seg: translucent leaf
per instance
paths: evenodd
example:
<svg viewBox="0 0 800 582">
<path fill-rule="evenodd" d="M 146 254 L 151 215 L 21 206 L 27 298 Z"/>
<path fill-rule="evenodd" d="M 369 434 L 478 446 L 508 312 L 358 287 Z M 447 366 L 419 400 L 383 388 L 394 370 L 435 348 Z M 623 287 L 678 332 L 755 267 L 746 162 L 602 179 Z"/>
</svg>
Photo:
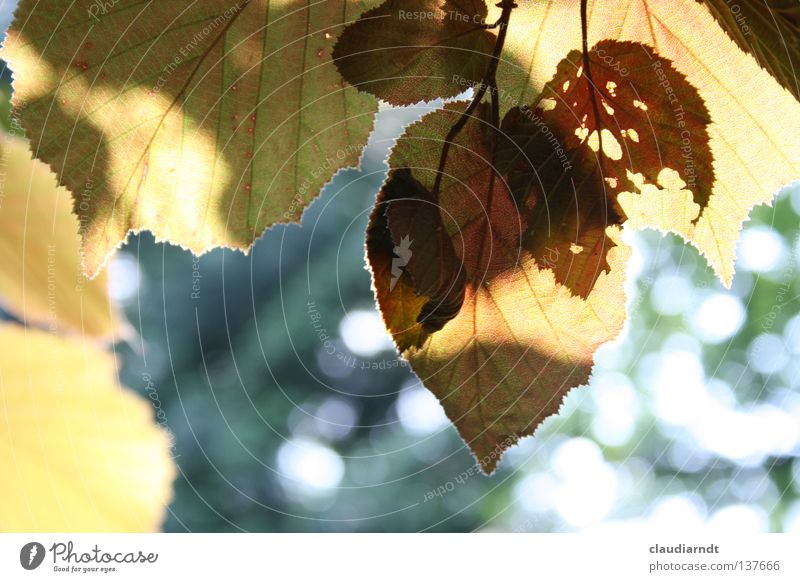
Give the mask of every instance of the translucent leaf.
<svg viewBox="0 0 800 582">
<path fill-rule="evenodd" d="M 546 85 L 535 105 L 511 108 L 500 127 L 507 140 L 500 141 L 495 161 L 500 172 L 506 174 L 517 203 L 531 212 L 525 237 L 534 256 L 550 265 L 558 281 L 585 298 L 600 273 L 608 270 L 605 253 L 613 244 L 606 234 L 606 226 L 623 223 L 627 216 L 617 197 L 647 179 L 654 183 L 670 171 L 667 166 L 678 160 L 676 178 L 691 184 L 687 204 L 694 210 L 693 221 L 708 201 L 714 178 L 707 128 L 710 120 L 699 93 L 662 57 L 656 57 L 651 47 L 631 42 L 601 41 L 589 51 L 590 81 L 580 51 L 573 51 L 560 63 L 553 79 Z M 694 138 L 693 158 L 685 160 L 682 136 L 688 133 Z M 680 120 L 676 123 L 674 107 L 680 101 Z M 650 63 L 657 58 L 660 65 L 655 75 Z M 667 83 L 671 91 L 665 91 L 662 83 Z"/>
<path fill-rule="evenodd" d="M 690 205 L 682 204 L 680 213 L 675 211 L 679 202 L 699 201 L 695 192 L 688 196 L 683 179 L 675 178 L 686 160 L 663 158 L 664 168 L 670 170 L 656 179 L 634 180 L 624 210 L 630 216 L 638 216 L 636 226 L 649 226 L 680 234 L 700 250 L 723 282 L 730 285 L 734 271 L 735 249 L 742 223 L 755 205 L 770 202 L 779 189 L 800 177 L 800 104 L 751 56 L 743 52 L 718 25 L 706 6 L 693 0 L 662 2 L 596 0 L 588 4 L 589 47 L 605 39 L 642 43 L 654 49 L 655 53 L 671 64 L 701 96 L 712 122 L 708 127 L 709 147 L 713 161 L 714 182 L 707 205 L 696 222 Z M 535 102 L 564 55 L 581 48 L 580 1 L 574 0 L 519 3 L 511 18 L 504 58 L 498 70 L 501 111 Z M 689 136 L 691 155 L 698 166 L 697 152 L 702 140 Z M 657 75 L 658 63 L 654 57 L 649 74 Z M 671 201 L 663 210 L 659 201 L 663 199 Z M 494 8 L 489 21 L 500 11 Z"/>
<path fill-rule="evenodd" d="M 463 92 L 462 88 L 452 82 L 453 77 L 464 79 L 467 83 L 478 82 L 483 78 L 495 41 L 494 34 L 485 29 L 487 10 L 485 0 L 410 0 L 388 0 L 380 6 L 366 13 L 343 33 L 334 50 L 334 58 L 338 68 L 348 82 L 392 104 L 404 105 L 440 97 L 451 97 Z"/>
<path fill-rule="evenodd" d="M 595 349 L 618 333 L 624 320 L 624 264 L 630 252 L 620 239 L 619 225 L 609 225 L 605 231 L 613 246 L 606 253 L 608 270 L 599 274 L 584 300 L 556 281 L 551 265 L 537 257 L 535 241 L 526 236 L 531 209 L 518 205 L 505 179 L 490 162 L 508 136 L 490 128 L 488 106 L 480 107 L 455 140 L 444 171 L 438 202 L 443 230 L 450 237 L 455 259 L 427 261 L 429 265 L 448 265 L 435 294 L 424 295 L 412 260 L 417 248 L 425 253 L 432 235 L 420 232 L 421 219 L 398 221 L 398 215 L 409 214 L 409 200 L 419 199 L 419 188 L 433 192 L 442 141 L 466 105 L 457 102 L 409 127 L 390 157 L 390 175 L 378 199 L 368 231 L 367 251 L 378 301 L 385 320 L 404 356 L 425 385 L 435 394 L 486 472 L 492 472 L 503 451 L 524 436 L 532 434 L 543 419 L 556 412 L 566 391 L 588 380 Z M 442 289 L 457 289 L 463 285 L 463 298 L 456 314 L 451 313 L 452 302 L 439 300 L 447 317 L 428 307 L 431 296 L 450 298 Z M 400 257 L 390 251 L 393 244 L 408 237 L 410 253 L 393 285 L 391 262 Z M 425 325 L 432 313 L 439 318 L 434 325 Z M 463 272 L 463 284 L 454 263 L 457 259 Z"/>
<path fill-rule="evenodd" d="M 784 87 L 800 100 L 800 85 L 797 78 L 800 73 L 800 4 L 795 0 L 777 0 L 732 2 L 728 0 L 697 0 L 704 2 L 718 23 L 743 51 L 748 53 Z"/>
<path fill-rule="evenodd" d="M 169 454 L 170 443 L 167 434 L 155 426 L 151 403 L 118 386 L 113 358 L 98 348 L 66 340 L 43 331 L 28 330 L 15 324 L 0 325 L 0 471 L 0 528 L 4 531 L 138 532 L 158 530 L 171 496 L 171 482 L 176 472 Z"/>
<path fill-rule="evenodd" d="M 72 203 L 68 190 L 56 186 L 56 179 L 45 163 L 33 159 L 26 141 L 5 136 L 0 138 L 0 155 L 4 161 L 4 185 L 0 208 L 0 300 L 5 308 L 27 323 L 44 327 L 51 331 L 72 333 L 112 340 L 128 334 L 129 327 L 116 305 L 109 301 L 106 276 L 102 273 L 92 280 L 85 279 L 81 269 L 79 223 L 71 208 Z"/>
<path fill-rule="evenodd" d="M 85 271 L 94 276 L 130 231 L 151 230 L 159 240 L 168 240 L 200 253 L 217 246 L 247 249 L 269 225 L 297 220 L 303 209 L 339 169 L 356 164 L 373 124 L 374 99 L 345 85 L 329 56 L 342 27 L 359 16 L 371 3 L 337 0 L 327 2 L 203 0 L 189 4 L 173 2 L 104 5 L 93 0 L 41 2 L 21 0 L 1 54 L 14 73 L 14 103 L 37 157 L 48 163 L 73 194 L 81 226 Z"/>
</svg>

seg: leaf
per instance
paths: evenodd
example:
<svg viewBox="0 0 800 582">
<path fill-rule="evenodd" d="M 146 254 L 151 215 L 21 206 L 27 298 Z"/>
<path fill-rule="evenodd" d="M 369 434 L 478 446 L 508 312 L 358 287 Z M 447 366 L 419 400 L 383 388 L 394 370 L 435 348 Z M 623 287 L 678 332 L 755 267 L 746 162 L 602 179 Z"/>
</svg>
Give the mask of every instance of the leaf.
<svg viewBox="0 0 800 582">
<path fill-rule="evenodd" d="M 394 105 L 406 105 L 425 100 L 458 95 L 464 90 L 451 82 L 454 76 L 471 83 L 480 81 L 485 73 L 495 42 L 495 35 L 485 29 L 487 9 L 485 0 L 387 0 L 378 7 L 363 14 L 359 20 L 344 31 L 334 50 L 334 59 L 343 76 L 349 83 Z"/>
<path fill-rule="evenodd" d="M 61 0 L 44 5 L 35 0 L 21 0 L 1 54 L 14 73 L 14 102 L 37 157 L 50 164 L 63 184 L 73 193 L 74 207 L 80 219 L 85 273 L 95 275 L 129 231 L 151 230 L 157 239 L 176 242 L 198 254 L 218 246 L 247 249 L 269 225 L 297 220 L 303 209 L 339 169 L 356 164 L 372 126 L 376 100 L 345 85 L 329 56 L 341 28 L 374 3 L 336 0 L 311 4 L 297 0 L 274 2 L 233 0 L 104 5 L 93 0 Z"/>
<path fill-rule="evenodd" d="M 573 51 L 559 63 L 555 77 L 545 86 L 535 107 L 515 107 L 508 112 L 500 128 L 509 139 L 502 142 L 496 157 L 499 172 L 508 174 L 509 184 L 520 206 L 531 210 L 526 237 L 540 263 L 547 260 L 558 281 L 582 297 L 587 297 L 598 275 L 609 268 L 604 254 L 614 244 L 605 234 L 606 226 L 623 223 L 627 215 L 617 200 L 620 193 L 632 191 L 641 181 L 657 182 L 672 160 L 684 160 L 682 134 L 690 133 L 694 139 L 693 157 L 685 164 L 679 164 L 677 177 L 692 185 L 697 197 L 694 209 L 706 206 L 714 179 L 707 129 L 710 119 L 699 94 L 667 60 L 655 55 L 650 47 L 638 43 L 601 41 L 589 51 L 591 82 L 580 51 Z M 677 101 L 682 103 L 679 116 L 673 110 Z M 657 60 L 659 67 L 653 71 L 652 62 Z"/>
<path fill-rule="evenodd" d="M 690 200 L 701 201 L 697 188 L 691 188 L 691 199 L 685 188 L 669 171 L 655 181 L 647 178 L 621 198 L 624 213 L 637 217 L 636 225 L 678 233 L 698 248 L 726 286 L 732 282 L 736 244 L 742 223 L 755 205 L 770 202 L 779 189 L 800 176 L 800 104 L 748 55 L 742 52 L 713 19 L 707 8 L 693 0 L 660 2 L 599 0 L 589 3 L 589 47 L 604 39 L 637 42 L 651 47 L 664 61 L 668 60 L 702 98 L 712 123 L 708 128 L 710 153 L 713 160 L 714 181 L 708 203 L 697 221 Z M 519 3 L 511 18 L 506 46 L 497 74 L 502 112 L 535 101 L 565 55 L 581 47 L 580 2 L 576 0 Z M 664 159 L 664 167 L 680 173 L 682 159 Z M 697 140 L 690 138 L 693 153 L 697 151 Z M 661 199 L 671 200 L 662 210 Z M 495 8 L 489 20 L 499 11 Z"/>
<path fill-rule="evenodd" d="M 80 263 L 80 243 L 78 218 L 72 213 L 69 192 L 57 186 L 55 177 L 44 163 L 32 159 L 28 144 L 23 140 L 2 135 L 0 139 L 0 155 L 4 161 L 4 187 L 0 197 L 0 300 L 5 308 L 17 315 L 25 324 L 43 326 L 54 332 L 68 332 L 109 340 L 131 333 L 128 325 L 118 308 L 108 297 L 106 275 L 102 274 L 90 281 L 83 276 Z"/>
<path fill-rule="evenodd" d="M 366 235 L 367 259 L 373 275 L 373 290 L 383 313 L 384 321 L 398 347 L 403 350 L 411 346 L 420 345 L 427 335 L 418 319 L 423 307 L 429 304 L 430 298 L 422 293 L 416 291 L 413 282 L 403 271 L 402 266 L 407 259 L 407 254 L 414 241 L 395 246 L 390 234 L 383 204 L 385 196 L 382 190 L 372 213 Z"/>
<path fill-rule="evenodd" d="M 378 206 L 386 215 L 386 230 L 394 245 L 393 252 L 398 258 L 392 258 L 392 277 L 389 290 L 405 270 L 413 283 L 414 290 L 417 294 L 428 298 L 428 302 L 422 306 L 416 320 L 421 325 L 424 332 L 431 333 L 438 330 L 458 313 L 463 303 L 464 296 L 465 274 L 463 264 L 456 254 L 452 240 L 446 230 L 438 204 L 431 193 L 415 180 L 408 169 L 400 169 L 393 172 L 392 178 L 383 189 L 384 203 Z"/>
<path fill-rule="evenodd" d="M 800 100 L 800 85 L 798 85 L 798 74 L 800 70 L 800 4 L 795 0 L 744 1 L 733 3 L 728 0 L 697 0 L 704 3 L 717 22 L 741 50 L 748 53 L 785 88 Z"/>
<path fill-rule="evenodd" d="M 545 120 L 546 112 L 538 108 L 511 109 L 504 119 L 501 128 L 511 143 L 499 147 L 496 157 L 497 170 L 506 175 L 510 189 L 520 209 L 529 213 L 523 239 L 538 264 L 551 269 L 557 281 L 568 288 L 576 295 L 587 297 L 600 273 L 609 271 L 606 254 L 615 244 L 606 232 L 608 226 L 621 223 L 620 216 L 606 195 L 602 173 L 588 146 L 566 150 L 569 134 L 555 134 Z"/>
<path fill-rule="evenodd" d="M 505 113 L 498 131 L 488 104 L 482 104 L 452 144 L 441 178 L 440 211 L 449 236 L 466 273 L 463 305 L 454 317 L 450 312 L 441 330 L 420 328 L 412 345 L 391 324 L 406 328 L 425 319 L 419 299 L 425 296 L 411 268 L 401 277 L 402 295 L 387 288 L 383 256 L 367 245 L 380 307 L 400 349 L 422 381 L 433 391 L 487 473 L 494 468 L 503 450 L 525 435 L 532 434 L 544 418 L 556 412 L 566 391 L 588 380 L 595 348 L 616 336 L 624 320 L 624 264 L 629 252 L 620 239 L 621 228 L 697 229 L 713 206 L 717 169 L 711 146 L 712 118 L 699 92 L 673 62 L 642 42 L 602 40 L 585 55 L 573 50 L 555 66 L 556 72 L 531 106 L 499 107 Z M 437 197 L 435 183 L 443 142 L 467 104 L 458 102 L 410 127 L 399 141 L 390 159 L 390 175 L 378 200 L 389 217 L 401 190 L 407 198 Z M 498 103 L 508 100 L 501 84 L 494 97 Z M 418 235 L 423 222 L 409 219 Z M 374 221 L 369 230 L 372 234 L 382 226 Z M 422 261 L 437 268 L 441 262 Z M 391 231 L 393 242 L 402 233 Z"/>
<path fill-rule="evenodd" d="M 16 324 L 0 324 L 0 463 L 0 527 L 3 531 L 74 532 L 144 532 L 158 529 L 171 496 L 171 483 L 176 471 L 169 454 L 169 440 L 166 433 L 154 425 L 151 404 L 118 386 L 113 358 L 98 348 L 66 340 L 42 331 L 28 330 Z"/>
<path fill-rule="evenodd" d="M 389 161 L 392 171 L 379 197 L 368 231 L 367 251 L 380 310 L 401 351 L 423 382 L 440 400 L 446 412 L 487 473 L 494 469 L 503 451 L 524 436 L 532 434 L 544 418 L 556 412 L 566 391 L 588 380 L 595 348 L 618 333 L 624 320 L 624 264 L 630 252 L 620 239 L 620 227 L 611 224 L 605 231 L 615 246 L 607 251 L 608 272 L 600 273 L 586 299 L 574 296 L 569 289 L 557 282 L 548 264 L 539 260 L 526 234 L 530 209 L 518 206 L 505 178 L 491 165 L 494 154 L 508 138 L 501 132 L 490 130 L 488 106 L 482 106 L 455 139 L 444 172 L 438 205 L 444 230 L 450 236 L 453 249 L 464 270 L 464 292 L 462 308 L 438 330 L 424 328 L 418 321 L 428 298 L 420 295 L 415 273 L 405 268 L 393 287 L 385 216 L 405 211 L 391 209 L 402 196 L 393 190 L 402 188 L 408 200 L 419 196 L 419 188 L 432 192 L 443 139 L 466 105 L 456 102 L 410 126 L 398 142 Z M 429 248 L 413 239 L 418 230 L 411 228 L 411 250 Z M 395 239 L 403 232 L 391 232 Z"/>
</svg>

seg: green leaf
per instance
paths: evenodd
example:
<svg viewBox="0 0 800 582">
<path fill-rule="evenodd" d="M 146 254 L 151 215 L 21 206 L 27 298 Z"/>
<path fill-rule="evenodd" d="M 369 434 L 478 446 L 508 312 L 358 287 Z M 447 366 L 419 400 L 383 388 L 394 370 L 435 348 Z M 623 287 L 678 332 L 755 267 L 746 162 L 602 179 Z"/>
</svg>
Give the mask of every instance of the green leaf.
<svg viewBox="0 0 800 582">
<path fill-rule="evenodd" d="M 346 85 L 330 59 L 339 32 L 374 3 L 337 0 L 310 4 L 297 0 L 275 3 L 200 0 L 192 3 L 98 3 L 91 0 L 41 2 L 21 0 L 2 52 L 14 74 L 14 102 L 37 157 L 48 163 L 71 192 L 80 221 L 85 272 L 94 276 L 130 231 L 151 230 L 156 236 L 200 253 L 218 246 L 247 249 L 269 225 L 297 220 L 304 208 L 339 169 L 356 164 L 371 129 L 376 105 L 374 99 Z"/>
</svg>

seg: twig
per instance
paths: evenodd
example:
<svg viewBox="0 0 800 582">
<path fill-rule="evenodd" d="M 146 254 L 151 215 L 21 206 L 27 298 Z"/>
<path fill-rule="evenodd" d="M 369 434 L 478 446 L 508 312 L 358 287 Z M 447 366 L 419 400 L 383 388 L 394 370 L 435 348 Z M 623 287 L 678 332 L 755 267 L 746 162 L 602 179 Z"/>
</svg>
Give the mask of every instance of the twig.
<svg viewBox="0 0 800 582">
<path fill-rule="evenodd" d="M 588 0 L 581 0 L 581 17 L 582 39 L 583 67 L 589 86 L 589 94 L 596 125 L 596 129 L 598 136 L 598 158 L 600 166 L 601 176 L 604 175 L 602 162 L 603 148 L 600 113 L 596 97 L 596 89 L 592 78 L 589 55 L 588 44 L 588 29 L 587 8 Z"/>
<path fill-rule="evenodd" d="M 442 150 L 432 193 L 434 203 L 438 203 L 440 190 L 449 151 L 454 139 L 467 123 L 476 107 L 480 104 L 488 89 L 491 89 L 492 107 L 492 122 L 495 127 L 499 127 L 499 107 L 496 74 L 506 37 L 512 10 L 517 6 L 513 0 L 502 0 L 496 5 L 502 9 L 501 16 L 492 28 L 499 26 L 499 31 L 491 59 L 483 78 L 471 102 L 448 132 Z"/>
</svg>

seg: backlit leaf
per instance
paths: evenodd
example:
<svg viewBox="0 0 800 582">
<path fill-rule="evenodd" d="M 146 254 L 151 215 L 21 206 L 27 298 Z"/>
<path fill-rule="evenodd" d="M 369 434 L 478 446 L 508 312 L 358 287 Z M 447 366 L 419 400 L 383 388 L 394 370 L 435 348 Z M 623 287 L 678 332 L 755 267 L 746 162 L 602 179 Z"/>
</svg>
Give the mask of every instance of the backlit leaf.
<svg viewBox="0 0 800 582">
<path fill-rule="evenodd" d="M 77 217 L 71 211 L 72 202 L 68 190 L 56 186 L 56 178 L 45 164 L 33 158 L 26 141 L 0 135 L 0 155 L 4 161 L 4 181 L 0 206 L 0 303 L 26 323 L 45 327 L 51 331 L 67 332 L 111 340 L 126 335 L 129 328 L 116 305 L 108 299 L 106 274 L 102 273 L 92 280 L 86 279 L 81 271 L 79 225 Z"/>
<path fill-rule="evenodd" d="M 620 228 L 612 224 L 605 230 L 614 246 L 607 251 L 608 271 L 599 274 L 585 300 L 556 281 L 550 264 L 536 254 L 526 235 L 530 209 L 518 206 L 503 176 L 494 171 L 491 161 L 498 144 L 509 139 L 487 125 L 488 107 L 481 107 L 455 140 L 446 167 L 439 200 L 441 220 L 464 271 L 464 295 L 461 309 L 439 329 L 424 329 L 422 309 L 428 298 L 418 296 L 414 273 L 403 267 L 399 280 L 392 286 L 390 243 L 378 236 L 385 218 L 405 211 L 391 208 L 401 196 L 393 190 L 403 188 L 408 199 L 417 196 L 418 186 L 430 192 L 436 175 L 442 141 L 466 104 L 457 102 L 409 127 L 389 159 L 392 170 L 378 201 L 368 233 L 367 249 L 380 309 L 401 350 L 423 383 L 433 391 L 486 472 L 492 472 L 503 451 L 522 437 L 533 433 L 542 420 L 557 411 L 566 392 L 588 380 L 595 348 L 618 333 L 624 320 L 624 264 L 630 251 L 620 240 Z M 414 221 L 408 221 L 411 253 L 416 247 Z M 396 241 L 404 236 L 399 227 L 390 233 Z M 415 183 L 407 178 L 410 167 Z"/>
<path fill-rule="evenodd" d="M 337 66 L 348 82 L 392 104 L 404 105 L 440 97 L 452 97 L 463 91 L 451 82 L 454 75 L 474 83 L 483 78 L 495 41 L 495 36 L 484 28 L 487 11 L 485 0 L 388 0 L 380 6 L 364 14 L 358 22 L 348 27 L 335 47 L 334 56 Z"/>
<path fill-rule="evenodd" d="M 309 4 L 298 0 L 271 2 L 264 0 L 201 0 L 194 2 L 99 3 L 92 0 L 42 2 L 21 0 L 2 52 L 14 74 L 14 102 L 37 157 L 50 164 L 63 184 L 71 190 L 80 220 L 85 272 L 94 276 L 130 231 L 151 230 L 158 239 L 173 241 L 198 253 L 220 246 L 247 249 L 270 224 L 297 220 L 304 208 L 339 169 L 356 164 L 373 124 L 374 99 L 345 84 L 331 61 L 331 51 L 343 25 L 356 19 L 371 2 L 336 0 Z"/>
<path fill-rule="evenodd" d="M 662 58 L 661 69 L 667 60 L 701 96 L 712 122 L 708 129 L 714 179 L 708 203 L 698 220 L 692 200 L 703 203 L 696 188 L 690 188 L 692 196 L 687 195 L 681 169 L 687 167 L 684 158 L 662 158 L 665 172 L 656 179 L 634 180 L 628 195 L 620 197 L 626 215 L 637 217 L 636 226 L 651 226 L 680 234 L 699 249 L 724 283 L 729 285 L 733 277 L 735 249 L 741 227 L 753 206 L 770 201 L 781 187 L 800 177 L 800 104 L 769 75 L 752 56 L 744 53 L 717 24 L 706 6 L 693 0 L 670 2 L 647 2 L 643 0 L 598 0 L 588 3 L 588 34 L 590 47 L 605 39 L 644 43 Z M 512 16 L 504 58 L 498 70 L 502 112 L 534 102 L 566 54 L 581 48 L 580 0 L 541 1 L 519 3 Z M 689 138 L 694 163 L 699 170 L 702 164 L 696 155 L 703 143 L 694 134 Z M 678 99 L 684 110 L 691 104 Z M 500 11 L 495 8 L 489 15 L 490 20 Z M 663 209 L 659 200 L 670 200 Z M 654 57 L 652 75 L 658 67 Z"/>
<path fill-rule="evenodd" d="M 171 496 L 171 482 L 176 472 L 169 454 L 170 441 L 166 433 L 154 425 L 151 403 L 118 386 L 113 358 L 98 348 L 61 338 L 43 331 L 27 330 L 16 324 L 0 324 L 0 475 L 0 530 L 18 532 L 143 532 L 159 529 Z"/>
<path fill-rule="evenodd" d="M 378 211 L 385 211 L 387 219 L 387 230 L 395 246 L 393 251 L 397 258 L 393 258 L 393 282 L 405 272 L 412 281 L 416 293 L 429 299 L 421 309 L 417 319 L 427 334 L 438 330 L 457 314 L 463 303 L 465 281 L 463 264 L 457 255 L 451 238 L 445 228 L 438 204 L 431 193 L 412 177 L 410 170 L 400 169 L 393 172 L 392 178 L 382 190 L 383 203 L 378 206 Z M 414 248 L 410 248 L 413 240 Z"/>
<path fill-rule="evenodd" d="M 744 52 L 750 53 L 762 67 L 770 73 L 777 81 L 800 100 L 800 85 L 798 79 L 800 75 L 800 4 L 795 0 L 737 0 L 733 3 L 729 0 L 697 0 L 704 3 L 719 24 Z"/>
<path fill-rule="evenodd" d="M 632 191 L 644 179 L 656 184 L 665 169 L 665 160 L 684 160 L 678 177 L 689 183 L 696 197 L 693 209 L 707 205 L 714 179 L 707 129 L 710 120 L 698 92 L 663 57 L 655 57 L 651 48 L 637 43 L 602 41 L 590 50 L 591 83 L 585 71 L 581 51 L 572 51 L 559 65 L 555 76 L 545 87 L 535 107 L 514 107 L 504 118 L 501 129 L 509 139 L 501 141 L 496 159 L 499 171 L 506 174 L 519 205 L 531 211 L 526 234 L 527 244 L 538 258 L 549 261 L 557 280 L 585 298 L 600 272 L 609 270 L 604 255 L 613 244 L 605 233 L 607 225 L 623 223 L 627 214 L 618 202 L 619 193 Z M 694 149 L 684 148 L 682 134 L 693 136 Z M 674 110 L 676 102 L 682 103 L 678 116 Z M 694 155 L 685 161 L 684 150 Z M 653 71 L 652 62 L 657 60 L 659 67 Z"/>
</svg>

